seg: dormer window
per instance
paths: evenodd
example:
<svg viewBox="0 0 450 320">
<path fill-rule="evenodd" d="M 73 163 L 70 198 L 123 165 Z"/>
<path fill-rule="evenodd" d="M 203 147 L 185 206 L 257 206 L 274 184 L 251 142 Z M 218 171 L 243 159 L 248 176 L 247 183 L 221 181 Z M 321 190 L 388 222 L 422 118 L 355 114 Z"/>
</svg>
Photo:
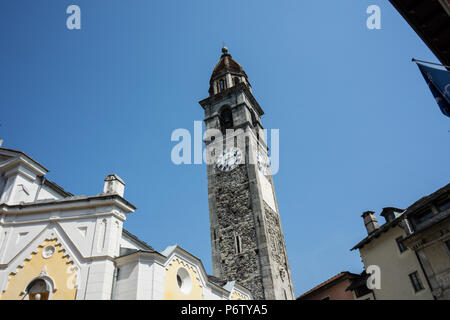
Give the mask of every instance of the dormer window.
<svg viewBox="0 0 450 320">
<path fill-rule="evenodd" d="M 385 216 L 387 222 L 390 222 L 394 220 L 395 218 L 394 212 L 392 212 L 388 214 Z"/>
<path fill-rule="evenodd" d="M 404 211 L 405 210 L 397 208 L 391 207 L 387 207 L 382 209 L 381 216 L 383 216 L 385 218 L 387 223 L 391 222 L 392 221 L 398 217 L 401 216 Z"/>
</svg>

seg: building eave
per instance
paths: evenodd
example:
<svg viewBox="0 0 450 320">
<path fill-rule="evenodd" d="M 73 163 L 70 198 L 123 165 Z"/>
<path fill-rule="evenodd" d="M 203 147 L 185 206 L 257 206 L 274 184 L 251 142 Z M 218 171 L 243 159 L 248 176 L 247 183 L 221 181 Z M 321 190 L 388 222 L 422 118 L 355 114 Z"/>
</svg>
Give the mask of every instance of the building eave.
<svg viewBox="0 0 450 320">
<path fill-rule="evenodd" d="M 146 248 L 150 251 L 155 251 L 153 247 L 152 247 L 144 241 L 140 239 L 136 236 L 128 231 L 124 228 L 122 229 L 122 233 L 129 237 L 130 238 L 134 241 L 135 241 L 142 246 Z"/>
<path fill-rule="evenodd" d="M 151 251 L 152 250 L 136 250 L 136 251 L 123 255 L 119 256 L 115 258 L 116 262 L 127 262 L 136 259 L 136 260 L 140 257 L 153 258 L 157 259 L 161 262 L 163 262 L 164 261 L 166 257 L 159 252 L 155 250 Z"/>
<path fill-rule="evenodd" d="M 403 215 L 399 216 L 393 220 L 384 224 L 376 230 L 366 237 L 353 247 L 350 251 L 357 250 L 355 249 L 360 249 L 364 246 L 369 243 L 374 239 L 379 237 L 382 233 L 386 232 L 393 227 L 397 226 L 403 219 Z"/>
<path fill-rule="evenodd" d="M 63 188 L 51 180 L 45 179 L 44 181 L 44 185 L 48 186 L 48 187 L 57 192 L 64 197 L 73 197 L 74 195 Z"/>
<path fill-rule="evenodd" d="M 438 59 L 440 60 L 442 64 L 449 66 L 450 64 L 450 51 L 448 33 L 450 29 L 450 17 L 441 3 L 437 0 L 421 0 L 417 1 L 399 0 L 391 0 L 389 1 L 411 27 L 424 42 Z"/>
<path fill-rule="evenodd" d="M 49 200 L 39 200 L 35 202 L 15 204 L 16 205 L 0 204 L 0 213 L 3 213 L 7 215 L 18 214 L 22 215 L 27 214 L 40 213 L 48 211 L 71 209 L 69 205 L 75 205 L 77 208 L 98 206 L 102 206 L 110 204 L 116 205 L 126 212 L 133 212 L 136 208 L 136 207 L 120 196 L 116 194 L 101 194 L 94 196 L 80 196 Z"/>
<path fill-rule="evenodd" d="M 360 275 L 352 273 L 348 271 L 343 271 L 323 282 L 304 293 L 297 298 L 297 300 L 301 300 L 315 293 L 318 293 L 322 291 L 339 282 L 356 277 L 360 277 L 358 276 Z"/>
<path fill-rule="evenodd" d="M 441 215 L 439 215 L 432 220 L 431 223 L 419 228 L 412 233 L 405 237 L 403 241 L 406 244 L 411 241 L 413 241 L 417 237 L 425 233 L 429 230 L 433 228 L 435 226 L 439 224 L 443 224 L 447 222 L 450 218 L 450 211 L 447 212 Z"/>
<path fill-rule="evenodd" d="M 443 196 L 448 193 L 450 193 L 450 183 L 445 186 L 430 194 L 421 198 L 415 202 L 405 210 L 404 215 L 404 216 L 408 217 L 412 215 L 423 208 L 439 198 L 439 197 Z"/>
<path fill-rule="evenodd" d="M 12 149 L 5 148 L 1 147 L 0 149 L 0 153 L 3 151 L 5 155 L 11 156 L 12 157 L 17 156 L 26 158 L 29 162 L 30 161 L 42 171 L 46 173 L 50 171 L 42 165 L 31 157 L 25 153 L 21 151 Z"/>
</svg>

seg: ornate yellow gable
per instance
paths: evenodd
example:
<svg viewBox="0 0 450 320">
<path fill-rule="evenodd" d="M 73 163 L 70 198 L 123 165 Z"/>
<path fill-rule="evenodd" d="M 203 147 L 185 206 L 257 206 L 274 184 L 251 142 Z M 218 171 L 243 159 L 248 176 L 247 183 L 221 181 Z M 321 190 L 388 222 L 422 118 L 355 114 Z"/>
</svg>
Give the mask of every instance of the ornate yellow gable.
<svg viewBox="0 0 450 320">
<path fill-rule="evenodd" d="M 15 272 L 10 273 L 6 289 L 1 292 L 0 300 L 44 300 L 48 299 L 57 300 L 73 300 L 76 296 L 76 283 L 77 269 L 73 264 L 69 256 L 58 242 L 57 239 L 46 239 L 43 245 L 38 246 L 37 250 L 31 253 L 30 257 L 25 259 L 22 265 L 18 266 Z"/>
<path fill-rule="evenodd" d="M 231 296 L 230 300 L 247 300 L 247 297 L 242 294 L 241 293 L 236 291 L 237 290 L 234 290 Z"/>
<path fill-rule="evenodd" d="M 164 300 L 199 300 L 203 299 L 203 291 L 200 279 L 194 267 L 187 263 L 175 257 L 166 268 L 166 272 L 164 286 Z"/>
</svg>

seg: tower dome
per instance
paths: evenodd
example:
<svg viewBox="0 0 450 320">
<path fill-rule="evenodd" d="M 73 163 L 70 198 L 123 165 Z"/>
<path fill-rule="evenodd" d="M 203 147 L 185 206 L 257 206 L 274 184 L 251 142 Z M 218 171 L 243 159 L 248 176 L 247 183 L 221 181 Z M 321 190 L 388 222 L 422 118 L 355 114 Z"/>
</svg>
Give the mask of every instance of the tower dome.
<svg viewBox="0 0 450 320">
<path fill-rule="evenodd" d="M 210 81 L 210 85 L 209 92 L 211 96 L 232 87 L 241 82 L 246 83 L 251 89 L 251 86 L 248 80 L 248 77 L 243 68 L 238 62 L 236 62 L 228 52 L 228 48 L 224 46 L 222 49 L 222 53 L 221 57 L 219 61 L 216 65 L 211 76 Z"/>
</svg>

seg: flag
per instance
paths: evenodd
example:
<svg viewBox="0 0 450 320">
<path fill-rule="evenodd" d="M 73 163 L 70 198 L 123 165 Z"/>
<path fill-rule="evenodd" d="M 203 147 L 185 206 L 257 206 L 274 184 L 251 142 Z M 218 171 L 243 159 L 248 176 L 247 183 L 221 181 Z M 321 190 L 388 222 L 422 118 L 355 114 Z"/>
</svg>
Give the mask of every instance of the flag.
<svg viewBox="0 0 450 320">
<path fill-rule="evenodd" d="M 417 64 L 435 99 L 439 107 L 444 115 L 450 117 L 450 72 L 445 70 L 437 69 L 429 67 L 419 63 Z"/>
</svg>

